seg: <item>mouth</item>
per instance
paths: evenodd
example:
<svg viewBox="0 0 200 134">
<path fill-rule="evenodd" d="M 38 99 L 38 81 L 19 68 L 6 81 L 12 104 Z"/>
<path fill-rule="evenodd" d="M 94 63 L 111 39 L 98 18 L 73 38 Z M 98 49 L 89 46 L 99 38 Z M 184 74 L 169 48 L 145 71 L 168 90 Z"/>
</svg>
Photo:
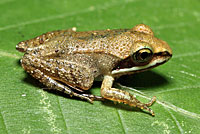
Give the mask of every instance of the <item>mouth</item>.
<svg viewBox="0 0 200 134">
<path fill-rule="evenodd" d="M 130 68 L 126 68 L 114 70 L 112 71 L 112 75 L 114 75 L 121 74 L 119 75 L 129 74 L 141 72 L 148 70 L 163 64 L 169 60 L 172 56 L 171 54 L 167 53 L 161 53 L 163 54 L 159 54 L 155 55 L 153 59 L 148 64 L 141 66 L 135 66 Z"/>
</svg>

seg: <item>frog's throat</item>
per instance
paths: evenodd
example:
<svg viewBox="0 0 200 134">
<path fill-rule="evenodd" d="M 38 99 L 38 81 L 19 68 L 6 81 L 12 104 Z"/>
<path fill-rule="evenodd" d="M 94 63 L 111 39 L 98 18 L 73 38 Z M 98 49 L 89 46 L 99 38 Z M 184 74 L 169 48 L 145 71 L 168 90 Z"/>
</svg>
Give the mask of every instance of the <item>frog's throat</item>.
<svg viewBox="0 0 200 134">
<path fill-rule="evenodd" d="M 131 72 L 139 72 L 144 71 L 151 68 L 155 67 L 164 63 L 170 59 L 170 56 L 168 59 L 162 60 L 164 59 L 160 59 L 154 60 L 154 61 L 149 63 L 149 64 L 142 66 L 138 66 L 130 68 L 125 68 L 117 70 L 113 70 L 111 74 L 114 75 L 121 74 L 125 74 Z"/>
</svg>

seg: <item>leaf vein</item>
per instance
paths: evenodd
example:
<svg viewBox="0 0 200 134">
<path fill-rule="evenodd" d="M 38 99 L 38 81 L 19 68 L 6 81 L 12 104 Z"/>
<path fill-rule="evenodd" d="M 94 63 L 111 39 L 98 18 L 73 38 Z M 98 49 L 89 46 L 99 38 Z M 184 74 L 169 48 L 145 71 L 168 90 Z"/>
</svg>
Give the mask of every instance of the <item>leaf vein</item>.
<svg viewBox="0 0 200 134">
<path fill-rule="evenodd" d="M 8 134 L 8 132 L 5 121 L 3 117 L 2 111 L 1 113 L 0 111 L 0 116 L 2 117 L 3 127 L 4 127 L 7 134 Z"/>
<path fill-rule="evenodd" d="M 189 53 L 181 54 L 173 56 L 173 59 L 176 58 L 184 57 L 189 56 L 193 56 L 200 55 L 200 52 L 191 52 L 193 53 Z"/>
<path fill-rule="evenodd" d="M 176 118 L 173 114 L 168 108 L 167 110 L 172 118 L 175 122 L 175 123 L 177 126 L 181 134 L 184 134 L 184 130 L 182 128 L 180 124 Z"/>
<path fill-rule="evenodd" d="M 83 10 L 71 12 L 69 13 L 65 13 L 52 16 L 48 17 L 41 18 L 29 21 L 23 22 L 18 24 L 8 25 L 4 27 L 0 27 L 0 31 L 2 31 L 10 29 L 19 27 L 31 24 L 40 23 L 38 22 L 43 22 L 56 19 L 60 19 L 66 17 L 75 15 L 85 13 L 92 12 L 96 10 L 103 10 L 108 9 L 113 6 L 117 5 L 121 5 L 120 4 L 119 2 L 115 3 L 117 2 L 113 2 L 112 4 L 110 3 L 106 3 L 102 5 L 97 5 L 96 7 L 92 6 L 88 8 L 83 9 Z M 126 2 L 135 2 L 132 0 L 128 1 Z"/>
<path fill-rule="evenodd" d="M 67 124 L 64 117 L 63 110 L 62 111 L 60 100 L 58 96 L 57 95 L 57 99 L 59 107 L 61 114 L 62 117 L 64 121 L 66 131 L 68 132 L 69 130 L 67 126 Z"/>
<path fill-rule="evenodd" d="M 168 92 L 180 90 L 183 90 L 193 88 L 200 88 L 200 85 L 197 85 L 193 86 L 186 86 L 179 88 L 166 89 L 166 90 L 155 92 L 154 93 L 158 94 Z"/>
<path fill-rule="evenodd" d="M 21 56 L 17 56 L 16 54 L 13 54 L 0 50 L 0 56 L 9 57 L 17 59 L 21 58 L 19 57 Z"/>
<path fill-rule="evenodd" d="M 119 119 L 119 121 L 122 127 L 124 134 L 126 134 L 126 132 L 123 121 L 122 120 L 119 110 L 116 109 L 116 112 Z"/>
</svg>

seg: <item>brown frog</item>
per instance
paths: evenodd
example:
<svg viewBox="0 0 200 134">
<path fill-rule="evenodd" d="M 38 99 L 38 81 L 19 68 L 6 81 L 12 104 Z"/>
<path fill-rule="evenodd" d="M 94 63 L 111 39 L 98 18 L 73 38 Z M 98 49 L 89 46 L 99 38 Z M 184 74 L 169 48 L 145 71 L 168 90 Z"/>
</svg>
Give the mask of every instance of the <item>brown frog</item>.
<svg viewBox="0 0 200 134">
<path fill-rule="evenodd" d="M 149 108 L 157 98 L 153 97 L 149 103 L 145 104 L 136 99 L 133 95 L 125 91 L 117 89 L 112 87 L 114 80 L 122 75 L 126 75 L 144 71 L 162 64 L 169 60 L 172 55 L 172 50 L 166 42 L 154 37 L 153 32 L 149 26 L 142 24 L 140 24 L 130 29 L 109 30 L 111 29 L 104 30 L 83 32 L 78 32 L 74 29 L 55 31 L 46 33 L 33 39 L 20 42 L 16 47 L 17 51 L 26 52 L 21 60 L 22 67 L 29 73 L 50 89 L 55 89 L 70 95 L 71 96 L 75 96 L 89 101 L 106 99 L 127 104 L 134 107 L 147 110 L 154 116 L 154 112 Z M 90 89 L 96 79 L 102 79 L 101 96 L 97 96 L 89 94 L 85 94 L 84 91 Z"/>
</svg>

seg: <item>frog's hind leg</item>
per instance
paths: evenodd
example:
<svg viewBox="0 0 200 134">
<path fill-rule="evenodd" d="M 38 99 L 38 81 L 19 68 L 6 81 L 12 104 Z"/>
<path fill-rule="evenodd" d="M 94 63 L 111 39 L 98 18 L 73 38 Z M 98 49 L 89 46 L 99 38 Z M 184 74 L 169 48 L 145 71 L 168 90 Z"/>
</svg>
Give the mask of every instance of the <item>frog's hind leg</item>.
<svg viewBox="0 0 200 134">
<path fill-rule="evenodd" d="M 91 103 L 93 103 L 93 100 L 91 99 L 87 96 L 86 96 L 73 92 L 69 87 L 65 86 L 62 84 L 58 82 L 50 77 L 46 75 L 41 71 L 40 70 L 33 67 L 29 67 L 31 68 L 26 68 L 27 72 L 31 74 L 33 77 L 37 79 L 46 86 L 49 88 L 47 89 L 55 89 L 61 92 L 64 92 L 65 94 L 69 94 L 71 97 L 74 96 L 78 97 L 82 99 L 84 99 L 90 102 Z"/>
<path fill-rule="evenodd" d="M 76 31 L 72 29 L 74 28 L 66 30 L 59 30 L 45 33 L 32 39 L 23 41 L 18 43 L 16 46 L 16 49 L 21 52 L 23 52 L 27 51 L 27 48 L 33 48 L 38 46 L 47 42 L 53 38 L 57 36 L 61 35 L 67 32 L 72 32 Z"/>
<path fill-rule="evenodd" d="M 57 67 L 52 67 L 50 70 L 49 68 L 55 64 L 59 62 L 62 64 L 64 64 L 64 62 L 62 63 L 61 62 L 61 61 L 55 61 L 55 62 L 50 59 L 45 59 L 37 57 L 32 56 L 34 55 L 25 54 L 22 60 L 21 61 L 22 67 L 31 75 L 42 83 L 49 89 L 53 89 L 57 90 L 66 94 L 68 94 L 72 97 L 73 96 L 80 97 L 78 98 L 84 99 L 90 102 L 91 104 L 93 101 L 94 100 L 100 100 L 103 98 L 101 97 L 88 94 L 81 93 L 75 92 L 76 88 L 75 88 L 72 86 L 66 85 L 62 83 L 65 83 L 59 80 L 62 80 L 67 81 L 78 79 L 79 77 L 81 78 L 86 75 L 87 75 L 87 72 L 82 71 L 83 73 L 82 75 L 81 72 L 77 73 L 76 73 L 76 69 L 74 70 L 68 70 L 69 72 L 70 73 L 66 74 L 62 72 L 64 70 L 59 70 L 57 66 L 59 65 L 54 65 Z M 93 80 L 92 76 L 90 77 L 85 77 L 83 81 L 79 83 L 86 83 L 85 86 L 86 84 L 85 88 L 90 87 L 93 81 L 91 80 Z M 65 79 L 64 75 L 68 76 L 70 77 Z M 65 61 L 66 65 L 65 68 L 68 64 Z M 73 64 L 74 68 L 75 67 L 76 64 Z M 68 65 L 70 66 L 72 66 L 72 64 Z M 62 77 L 62 78 L 59 77 L 63 76 Z"/>
</svg>

